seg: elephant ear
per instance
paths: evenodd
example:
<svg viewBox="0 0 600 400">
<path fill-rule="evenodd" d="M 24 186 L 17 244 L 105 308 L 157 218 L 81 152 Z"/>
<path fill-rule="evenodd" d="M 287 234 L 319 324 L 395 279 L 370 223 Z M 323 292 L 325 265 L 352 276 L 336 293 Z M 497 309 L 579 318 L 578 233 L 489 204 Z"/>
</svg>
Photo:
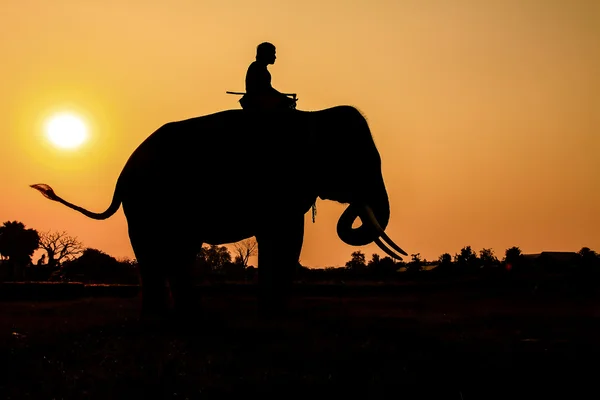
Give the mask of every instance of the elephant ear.
<svg viewBox="0 0 600 400">
<path fill-rule="evenodd" d="M 51 200 L 57 201 L 58 197 L 50 186 L 46 184 L 34 184 L 29 186 L 37 190 L 45 197 Z"/>
</svg>

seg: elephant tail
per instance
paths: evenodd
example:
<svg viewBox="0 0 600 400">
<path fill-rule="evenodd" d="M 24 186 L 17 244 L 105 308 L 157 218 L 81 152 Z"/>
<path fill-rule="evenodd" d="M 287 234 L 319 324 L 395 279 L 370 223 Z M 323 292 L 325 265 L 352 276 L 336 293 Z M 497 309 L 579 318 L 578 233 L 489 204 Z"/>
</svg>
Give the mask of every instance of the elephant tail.
<svg viewBox="0 0 600 400">
<path fill-rule="evenodd" d="M 45 184 L 35 184 L 29 186 L 41 192 L 48 199 L 59 202 L 81 213 L 90 218 L 97 220 L 104 220 L 114 215 L 121 205 L 121 200 L 119 195 L 118 188 L 115 190 L 112 201 L 107 210 L 101 213 L 97 213 L 89 211 L 83 208 L 68 202 L 58 196 L 50 186 Z"/>
</svg>

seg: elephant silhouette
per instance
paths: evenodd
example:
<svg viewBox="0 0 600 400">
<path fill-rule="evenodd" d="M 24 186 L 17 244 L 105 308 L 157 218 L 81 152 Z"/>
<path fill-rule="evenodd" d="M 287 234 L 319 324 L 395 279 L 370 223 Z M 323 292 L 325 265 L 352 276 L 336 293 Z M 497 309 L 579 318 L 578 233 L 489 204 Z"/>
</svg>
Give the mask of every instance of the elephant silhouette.
<svg viewBox="0 0 600 400">
<path fill-rule="evenodd" d="M 109 218 L 122 206 L 128 225 L 128 234 L 139 268 L 142 303 L 142 315 L 173 312 L 188 316 L 201 306 L 193 292 L 190 276 L 195 257 L 202 245 L 231 243 L 255 236 L 258 244 L 258 309 L 271 314 L 285 311 L 303 243 L 304 217 L 318 198 L 349 204 L 337 222 L 337 234 L 342 241 L 353 246 L 362 246 L 374 242 L 389 255 L 398 259 L 407 254 L 384 233 L 390 217 L 389 200 L 381 169 L 381 159 L 364 116 L 353 106 L 337 106 L 315 111 L 252 112 L 235 109 L 164 124 L 144 140 L 130 156 L 118 178 L 110 207 L 102 213 L 92 212 L 64 200 L 47 184 L 30 185 L 49 199 L 59 202 L 93 219 L 102 220 Z M 363 222 L 359 227 L 352 227 L 357 217 Z M 168 305 L 169 289 L 173 303 L 173 309 Z"/>
</svg>

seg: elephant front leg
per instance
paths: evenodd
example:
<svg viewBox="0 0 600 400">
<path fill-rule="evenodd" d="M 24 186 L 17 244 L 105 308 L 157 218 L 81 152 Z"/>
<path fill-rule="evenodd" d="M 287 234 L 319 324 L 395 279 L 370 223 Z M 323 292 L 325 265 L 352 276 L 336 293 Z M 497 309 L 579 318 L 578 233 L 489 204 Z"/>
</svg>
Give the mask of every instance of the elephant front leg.
<svg viewBox="0 0 600 400">
<path fill-rule="evenodd" d="M 298 264 L 303 243 L 304 225 L 304 214 L 287 218 L 283 218 L 277 223 L 270 224 L 262 230 L 256 237 L 258 245 L 258 281 L 259 285 L 258 304 L 260 314 L 267 316 L 274 316 L 285 312 L 288 308 L 291 295 L 294 274 Z"/>
</svg>

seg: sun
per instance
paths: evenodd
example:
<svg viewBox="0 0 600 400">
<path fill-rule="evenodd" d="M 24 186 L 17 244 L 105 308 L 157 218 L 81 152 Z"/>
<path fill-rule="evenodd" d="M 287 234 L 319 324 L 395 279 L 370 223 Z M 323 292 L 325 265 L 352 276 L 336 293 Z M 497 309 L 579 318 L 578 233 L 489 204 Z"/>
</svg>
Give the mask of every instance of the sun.
<svg viewBox="0 0 600 400">
<path fill-rule="evenodd" d="M 50 142 L 57 147 L 64 149 L 73 149 L 77 148 L 83 144 L 87 138 L 87 128 L 82 118 L 70 113 L 61 113 L 53 116 L 47 121 L 46 128 L 46 135 Z"/>
</svg>

